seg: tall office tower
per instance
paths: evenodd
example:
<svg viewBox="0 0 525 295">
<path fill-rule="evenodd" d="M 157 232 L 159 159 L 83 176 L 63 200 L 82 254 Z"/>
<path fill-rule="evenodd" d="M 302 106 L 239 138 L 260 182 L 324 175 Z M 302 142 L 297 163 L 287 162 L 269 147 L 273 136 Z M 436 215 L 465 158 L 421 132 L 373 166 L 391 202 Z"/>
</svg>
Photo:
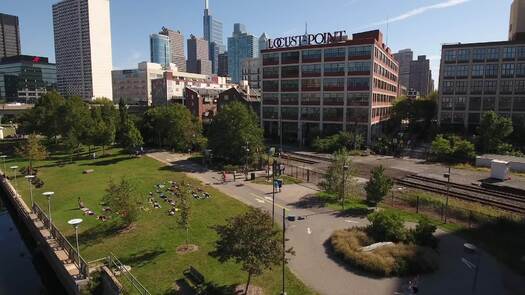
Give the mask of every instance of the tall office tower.
<svg viewBox="0 0 525 295">
<path fill-rule="evenodd" d="M 212 63 L 209 59 L 209 46 L 208 41 L 191 35 L 187 42 L 188 57 L 187 64 L 187 72 L 208 75 L 212 75 Z"/>
<path fill-rule="evenodd" d="M 171 57 L 170 40 L 168 36 L 159 34 L 150 34 L 150 48 L 151 62 L 163 65 L 167 67 L 172 62 Z"/>
<path fill-rule="evenodd" d="M 413 59 L 413 51 L 410 49 L 404 49 L 399 51 L 399 52 L 394 54 L 395 59 L 399 62 L 400 67 L 399 72 L 399 83 L 404 86 L 408 88 L 411 86 L 409 86 L 410 80 L 410 71 L 411 63 Z"/>
<path fill-rule="evenodd" d="M 56 64 L 57 68 L 57 82 L 59 91 L 66 96 L 79 96 L 86 100 L 91 100 L 101 97 L 112 99 L 112 54 L 110 20 L 110 0 L 62 0 L 53 5 L 53 18 Z"/>
<path fill-rule="evenodd" d="M 509 41 L 524 40 L 525 38 L 525 0 L 514 0 L 511 6 L 510 16 L 509 33 Z"/>
<path fill-rule="evenodd" d="M 244 59 L 257 57 L 259 52 L 259 44 L 258 39 L 254 36 L 247 33 L 244 25 L 238 23 L 234 25 L 234 31 L 232 37 L 228 37 L 228 72 L 231 78 L 233 83 L 239 83 L 241 79 L 241 63 Z"/>
<path fill-rule="evenodd" d="M 18 17 L 10 15 L 0 13 L 0 58 L 8 57 L 13 56 L 17 56 L 21 54 L 19 23 Z"/>
<path fill-rule="evenodd" d="M 171 55 L 171 62 L 175 64 L 180 72 L 186 72 L 186 61 L 184 47 L 184 37 L 182 33 L 178 31 L 171 30 L 165 27 L 164 26 L 159 34 L 167 36 L 169 40 Z"/>
<path fill-rule="evenodd" d="M 266 33 L 263 32 L 261 36 L 259 38 L 259 51 L 266 49 L 267 49 L 268 45 L 268 38 L 266 34 Z"/>
<path fill-rule="evenodd" d="M 211 14 L 209 8 L 209 4 L 208 0 L 205 0 L 205 7 L 203 21 L 203 30 L 204 40 L 206 40 L 210 43 L 209 50 L 209 58 L 212 63 L 213 73 L 216 74 L 218 69 L 218 54 L 225 52 L 225 47 L 223 41 L 223 26 L 222 22 L 214 18 Z M 212 45 L 213 42 L 216 45 Z"/>
<path fill-rule="evenodd" d="M 417 60 L 411 61 L 410 67 L 410 71 L 409 88 L 414 90 L 418 92 L 422 96 L 426 96 L 430 94 L 434 90 L 433 88 L 432 75 L 430 67 L 430 60 L 424 55 L 420 55 L 422 56 L 418 56 Z"/>
<path fill-rule="evenodd" d="M 224 52 L 224 53 L 219 54 L 218 59 L 218 76 L 225 77 L 229 76 L 228 75 L 228 52 Z"/>
</svg>

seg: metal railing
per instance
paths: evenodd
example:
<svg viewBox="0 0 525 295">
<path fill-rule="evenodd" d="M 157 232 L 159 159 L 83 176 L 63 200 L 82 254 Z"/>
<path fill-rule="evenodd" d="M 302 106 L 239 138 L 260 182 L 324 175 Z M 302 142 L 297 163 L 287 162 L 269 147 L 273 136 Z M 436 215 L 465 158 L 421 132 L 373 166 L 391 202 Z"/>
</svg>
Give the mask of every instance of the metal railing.
<svg viewBox="0 0 525 295">
<path fill-rule="evenodd" d="M 44 225 L 45 227 L 49 229 L 51 236 L 55 239 L 58 244 L 67 254 L 69 259 L 78 267 L 80 275 L 79 279 L 83 279 L 88 277 L 89 273 L 89 268 L 87 263 L 82 256 L 80 256 L 75 247 L 74 248 L 67 239 L 52 222 L 50 222 L 48 217 L 38 205 L 34 203 L 32 208 L 34 213 Z"/>
<path fill-rule="evenodd" d="M 322 182 L 325 176 L 325 173 L 314 170 L 309 168 L 293 165 L 294 164 L 284 163 L 285 169 L 283 174 L 289 176 L 302 180 L 308 183 L 312 183 L 318 186 Z"/>
<path fill-rule="evenodd" d="M 126 279 L 140 295 L 152 295 L 140 282 L 127 268 L 113 253 L 110 253 L 106 261 L 107 265 L 112 272 L 117 276 L 117 272 L 125 277 Z"/>
</svg>

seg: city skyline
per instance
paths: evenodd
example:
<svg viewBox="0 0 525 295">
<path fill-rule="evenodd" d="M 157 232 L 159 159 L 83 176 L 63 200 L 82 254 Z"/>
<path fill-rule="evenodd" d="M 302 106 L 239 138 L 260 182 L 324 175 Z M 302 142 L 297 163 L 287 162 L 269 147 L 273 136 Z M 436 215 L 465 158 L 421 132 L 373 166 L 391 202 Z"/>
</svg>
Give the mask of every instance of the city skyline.
<svg viewBox="0 0 525 295">
<path fill-rule="evenodd" d="M 508 33 L 508 23 L 500 21 L 509 17 L 511 0 L 498 1 L 484 0 L 427 0 L 415 2 L 404 1 L 389 9 L 389 14 L 377 13 L 374 7 L 387 3 L 387 0 L 376 0 L 377 6 L 363 0 L 332 0 L 325 7 L 341 7 L 336 10 L 319 9 L 316 3 L 305 3 L 295 0 L 283 3 L 272 0 L 261 3 L 245 3 L 235 0 L 227 5 L 222 5 L 216 1 L 210 1 L 214 16 L 224 21 L 224 39 L 231 35 L 231 29 L 236 22 L 245 23 L 253 34 L 257 36 L 264 32 L 274 37 L 304 33 L 304 25 L 307 21 L 310 32 L 330 31 L 334 29 L 345 29 L 349 34 L 370 29 L 379 29 L 384 32 L 389 45 L 394 52 L 406 48 L 410 48 L 419 54 L 428 56 L 431 61 L 431 67 L 437 79 L 441 46 L 444 43 L 493 41 L 506 40 Z M 111 1 L 113 48 L 113 68 L 118 69 L 135 67 L 137 63 L 149 59 L 149 34 L 158 31 L 159 27 L 166 26 L 180 31 L 187 36 L 193 33 L 199 37 L 203 30 L 202 23 L 203 0 L 187 3 L 159 0 L 157 5 L 152 6 L 147 3 L 131 3 L 121 0 Z M 31 54 L 49 57 L 51 62 L 55 60 L 54 55 L 51 7 L 57 0 L 34 1 L 28 0 L 8 0 L 1 12 L 19 16 L 23 54 Z M 276 22 L 270 21 L 277 11 L 297 11 L 297 7 L 301 7 L 299 13 L 290 14 Z M 247 11 L 258 11 L 257 14 L 240 13 Z M 148 19 L 152 21 L 137 21 L 137 19 Z M 131 30 L 135 34 L 127 34 Z M 28 5 L 34 8 L 28 10 Z"/>
</svg>

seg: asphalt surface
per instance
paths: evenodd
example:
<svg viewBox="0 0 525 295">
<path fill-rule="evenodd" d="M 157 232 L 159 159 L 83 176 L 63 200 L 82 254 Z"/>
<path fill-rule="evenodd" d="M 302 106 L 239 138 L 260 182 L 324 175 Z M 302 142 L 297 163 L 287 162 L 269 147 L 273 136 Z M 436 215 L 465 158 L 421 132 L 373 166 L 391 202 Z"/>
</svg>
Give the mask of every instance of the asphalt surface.
<svg viewBox="0 0 525 295">
<path fill-rule="evenodd" d="M 317 192 L 307 185 L 286 185 L 281 193 L 275 195 L 275 218 L 279 223 L 282 219 L 282 211 L 284 207 L 288 216 L 303 217 L 299 220 L 286 222 L 286 233 L 289 240 L 287 247 L 293 247 L 296 255 L 291 257 L 290 268 L 304 283 L 321 294 L 332 295 L 407 294 L 408 278 L 376 278 L 365 275 L 344 265 L 338 258 L 334 257 L 326 243 L 334 230 L 366 225 L 366 219 L 344 216 L 337 212 L 324 208 L 307 196 Z M 440 239 L 440 268 L 437 272 L 419 278 L 419 294 L 437 295 L 450 294 L 471 294 L 474 272 L 463 263 L 463 245 L 466 241 L 459 237 L 439 231 L 438 235 Z M 230 175 L 230 180 L 223 184 L 222 175 L 187 160 L 185 156 L 163 152 L 149 154 L 149 156 L 188 174 L 248 205 L 272 211 L 272 187 L 268 185 L 255 184 L 241 180 L 233 182 Z M 525 279 L 512 273 L 493 258 L 482 251 L 476 295 L 525 294 Z"/>
</svg>

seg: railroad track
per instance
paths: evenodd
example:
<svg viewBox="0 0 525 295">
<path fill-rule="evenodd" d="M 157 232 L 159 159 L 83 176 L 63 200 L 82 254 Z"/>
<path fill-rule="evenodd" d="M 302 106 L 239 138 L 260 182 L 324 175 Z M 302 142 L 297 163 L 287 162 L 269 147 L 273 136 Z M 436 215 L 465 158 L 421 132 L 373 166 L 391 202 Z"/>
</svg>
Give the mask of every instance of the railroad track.
<svg viewBox="0 0 525 295">
<path fill-rule="evenodd" d="M 450 190 L 449 195 L 455 198 L 467 201 L 475 202 L 486 205 L 518 213 L 525 213 L 525 197 L 517 195 L 465 185 L 454 183 L 450 183 Z M 448 182 L 431 178 L 415 175 L 410 175 L 404 178 L 396 180 L 397 184 L 427 191 L 439 194 L 446 195 Z"/>
<path fill-rule="evenodd" d="M 316 164 L 320 161 L 316 161 L 308 159 L 303 157 L 299 157 L 293 154 L 282 154 L 280 158 L 285 159 L 293 161 L 311 165 L 312 164 Z"/>
</svg>

